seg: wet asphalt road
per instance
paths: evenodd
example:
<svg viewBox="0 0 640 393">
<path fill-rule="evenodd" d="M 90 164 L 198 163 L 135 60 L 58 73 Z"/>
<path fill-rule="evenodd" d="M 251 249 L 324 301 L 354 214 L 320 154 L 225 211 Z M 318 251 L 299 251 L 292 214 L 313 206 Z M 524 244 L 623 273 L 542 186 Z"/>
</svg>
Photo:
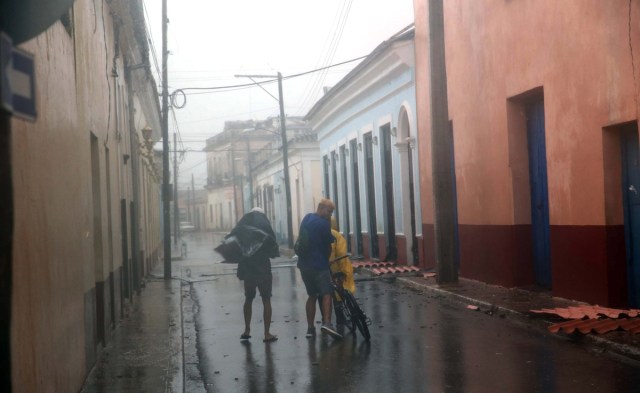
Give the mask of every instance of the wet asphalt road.
<svg viewBox="0 0 640 393">
<path fill-rule="evenodd" d="M 371 320 L 371 342 L 366 342 L 359 334 L 338 340 L 320 334 L 314 339 L 305 339 L 306 324 L 304 309 L 306 294 L 299 273 L 292 262 L 282 258 L 273 263 L 272 333 L 279 336 L 278 342 L 263 344 L 262 304 L 258 297 L 253 304 L 252 337 L 247 343 L 239 340 L 243 327 L 242 306 L 244 299 L 242 282 L 235 277 L 235 265 L 219 263 L 221 258 L 212 250 L 220 238 L 211 234 L 191 234 L 186 236 L 189 246 L 189 256 L 184 260 L 173 264 L 174 274 L 191 283 L 182 285 L 195 305 L 193 318 L 185 318 L 185 330 L 196 328 L 197 335 L 192 356 L 200 375 L 187 374 L 187 378 L 198 379 L 207 392 L 580 392 L 631 392 L 640 390 L 640 365 L 588 351 L 579 345 L 529 327 L 502 318 L 468 310 L 464 306 L 427 292 L 423 293 L 383 281 L 358 281 L 356 296 Z"/>
</svg>

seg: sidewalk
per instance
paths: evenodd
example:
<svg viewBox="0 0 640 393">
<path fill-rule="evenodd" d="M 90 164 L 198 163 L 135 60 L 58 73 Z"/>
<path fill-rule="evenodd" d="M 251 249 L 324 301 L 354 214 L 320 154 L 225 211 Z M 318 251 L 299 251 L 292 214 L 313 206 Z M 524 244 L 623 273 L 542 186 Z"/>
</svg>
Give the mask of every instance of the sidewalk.
<svg viewBox="0 0 640 393">
<path fill-rule="evenodd" d="M 538 292 L 515 288 L 507 288 L 467 279 L 459 278 L 458 284 L 438 285 L 434 277 L 419 277 L 401 277 L 397 278 L 398 283 L 422 291 L 428 291 L 459 303 L 464 306 L 470 305 L 479 307 L 476 312 L 482 312 L 492 316 L 507 319 L 536 328 L 549 334 L 547 327 L 560 321 L 551 315 L 530 313 L 530 310 L 546 308 L 564 308 L 572 306 L 585 306 L 585 303 L 550 296 L 548 292 Z M 567 339 L 579 344 L 588 346 L 590 350 L 622 356 L 640 362 L 640 334 L 634 334 L 624 331 L 614 331 L 600 335 L 593 333 L 583 335 L 578 333 L 568 334 L 559 333 L 554 335 L 560 338 Z"/>
<path fill-rule="evenodd" d="M 107 345 L 99 355 L 98 361 L 89 375 L 81 391 L 85 393 L 104 392 L 182 392 L 184 375 L 183 364 L 183 338 L 181 312 L 181 285 L 179 280 L 164 281 L 160 279 L 146 278 L 144 286 L 125 311 L 125 315 L 119 322 L 114 334 Z M 162 267 L 160 263 L 153 274 L 162 277 Z"/>
<path fill-rule="evenodd" d="M 206 391 L 198 368 L 197 337 L 194 320 L 197 308 L 191 296 L 191 285 L 187 282 L 201 273 L 202 266 L 197 265 L 193 266 L 179 257 L 172 258 L 172 279 L 167 281 L 162 278 L 164 274 L 164 265 L 160 262 L 143 281 L 143 286 L 140 292 L 124 310 L 124 315 L 107 345 L 99 354 L 97 361 L 87 378 L 80 392 L 85 393 L 125 392 L 138 393 L 180 392 L 199 393 Z M 286 257 L 273 259 L 272 263 L 292 260 Z M 226 268 L 226 264 L 219 267 Z"/>
</svg>

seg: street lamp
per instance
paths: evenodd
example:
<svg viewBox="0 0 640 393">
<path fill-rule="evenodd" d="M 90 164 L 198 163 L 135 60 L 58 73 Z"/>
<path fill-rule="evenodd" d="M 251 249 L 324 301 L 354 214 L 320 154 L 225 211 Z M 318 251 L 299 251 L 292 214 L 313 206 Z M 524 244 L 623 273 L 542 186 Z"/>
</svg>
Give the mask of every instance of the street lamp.
<svg viewBox="0 0 640 393">
<path fill-rule="evenodd" d="M 142 136 L 144 140 L 144 146 L 146 149 L 145 156 L 146 157 L 152 157 L 151 152 L 151 151 L 153 147 L 153 140 L 151 139 L 153 130 L 150 126 L 146 125 L 141 131 Z"/>
<path fill-rule="evenodd" d="M 286 134 L 286 120 L 284 111 L 284 107 L 282 83 L 282 75 L 279 71 L 276 76 L 270 75 L 235 75 L 235 77 L 245 77 L 250 79 L 257 85 L 262 88 L 259 83 L 254 82 L 254 78 L 277 78 L 278 82 L 279 98 L 275 100 L 279 101 L 280 115 L 280 124 L 283 149 L 283 165 L 284 173 L 285 193 L 287 209 L 287 219 L 288 245 L 289 249 L 293 249 L 294 245 L 293 236 L 292 211 L 288 158 L 288 142 Z M 269 95 L 272 95 L 268 92 Z"/>
</svg>

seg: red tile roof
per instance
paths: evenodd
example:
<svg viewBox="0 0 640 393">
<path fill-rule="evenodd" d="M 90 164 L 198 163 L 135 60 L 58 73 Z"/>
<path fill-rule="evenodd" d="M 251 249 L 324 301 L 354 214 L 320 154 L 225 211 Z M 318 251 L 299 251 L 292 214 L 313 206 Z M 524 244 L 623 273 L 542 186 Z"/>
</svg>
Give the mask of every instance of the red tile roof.
<svg viewBox="0 0 640 393">
<path fill-rule="evenodd" d="M 393 262 L 360 261 L 356 262 L 352 262 L 353 268 L 363 268 L 370 269 L 374 275 L 387 275 L 407 273 L 416 273 L 420 271 L 419 267 L 414 266 L 410 266 L 398 265 Z"/>
<path fill-rule="evenodd" d="M 611 318 L 619 318 L 623 316 L 636 317 L 640 314 L 640 310 L 634 309 L 616 309 L 588 305 L 584 306 L 563 308 L 547 309 L 529 310 L 534 313 L 554 314 L 566 319 L 581 319 L 585 317 L 593 318 L 597 318 L 601 316 L 605 316 Z"/>
<path fill-rule="evenodd" d="M 549 332 L 555 333 L 562 331 L 569 334 L 575 332 L 576 330 L 583 334 L 593 332 L 601 334 L 616 330 L 620 328 L 634 334 L 640 333 L 640 318 L 626 319 L 628 318 L 614 319 L 609 318 L 601 319 L 594 319 L 590 318 L 585 320 L 572 320 L 560 323 L 554 324 L 548 327 Z"/>
<path fill-rule="evenodd" d="M 532 313 L 557 315 L 569 321 L 554 324 L 548 327 L 548 330 L 553 333 L 562 332 L 570 334 L 577 331 L 583 334 L 587 334 L 593 332 L 602 334 L 619 329 L 622 329 L 634 334 L 640 333 L 640 310 L 634 309 L 615 309 L 596 306 L 586 305 L 575 307 L 548 309 L 530 310 Z"/>
</svg>

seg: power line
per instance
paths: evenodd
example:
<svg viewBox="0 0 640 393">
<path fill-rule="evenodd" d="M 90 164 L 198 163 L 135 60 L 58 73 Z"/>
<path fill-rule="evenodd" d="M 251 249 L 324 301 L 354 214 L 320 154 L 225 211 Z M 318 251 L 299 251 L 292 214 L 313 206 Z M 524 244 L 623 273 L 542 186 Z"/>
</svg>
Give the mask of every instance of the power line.
<svg viewBox="0 0 640 393">
<path fill-rule="evenodd" d="M 152 55 L 155 67 L 156 73 L 159 77 L 160 73 L 160 68 L 158 62 L 158 60 L 156 54 L 155 46 L 153 41 L 153 37 L 151 35 L 151 31 L 149 23 L 150 20 L 146 6 L 146 5 L 143 0 L 143 5 L 145 16 L 145 22 L 147 29 L 147 41 L 149 42 L 150 48 L 151 46 L 150 51 Z"/>
<path fill-rule="evenodd" d="M 342 3 L 342 8 L 341 8 L 336 21 L 336 27 L 323 61 L 320 65 L 325 66 L 333 61 L 333 57 L 338 46 L 348 18 L 352 2 L 351 0 L 347 3 Z M 326 70 L 323 70 L 314 80 L 310 88 L 306 89 L 307 93 L 302 102 L 301 106 L 306 106 L 308 102 L 312 100 L 316 97 L 326 78 Z"/>
<path fill-rule="evenodd" d="M 181 121 L 181 124 L 190 124 L 197 123 L 206 122 L 224 119 L 235 118 L 239 116 L 251 115 L 257 112 L 272 110 L 273 106 L 262 108 L 252 110 L 252 111 L 236 113 L 227 115 L 204 119 L 197 120 Z M 193 93 L 196 94 L 198 93 Z"/>
<path fill-rule="evenodd" d="M 207 159 L 205 158 L 204 160 L 200 161 L 197 163 L 187 168 L 181 169 L 184 171 L 188 171 L 193 169 L 203 164 L 207 163 Z"/>
<path fill-rule="evenodd" d="M 283 77 L 283 79 L 290 79 L 301 76 L 316 72 L 335 67 L 339 66 L 364 59 L 368 57 L 368 55 L 364 55 L 366 56 L 360 56 L 360 57 L 349 60 L 324 67 L 313 70 L 308 71 Z"/>
<path fill-rule="evenodd" d="M 206 91 L 206 93 L 200 93 L 200 94 L 213 93 L 221 90 L 230 91 L 241 90 L 247 88 L 253 88 L 257 85 L 262 85 L 277 82 L 277 78 L 254 83 L 221 86 L 203 87 L 189 87 L 177 89 L 184 92 L 193 90 L 200 91 Z M 283 80 L 286 80 L 302 76 L 340 66 L 366 58 L 368 56 L 364 55 L 350 60 L 315 69 L 283 77 Z M 190 95 L 195 94 L 199 93 L 190 93 Z"/>
</svg>

